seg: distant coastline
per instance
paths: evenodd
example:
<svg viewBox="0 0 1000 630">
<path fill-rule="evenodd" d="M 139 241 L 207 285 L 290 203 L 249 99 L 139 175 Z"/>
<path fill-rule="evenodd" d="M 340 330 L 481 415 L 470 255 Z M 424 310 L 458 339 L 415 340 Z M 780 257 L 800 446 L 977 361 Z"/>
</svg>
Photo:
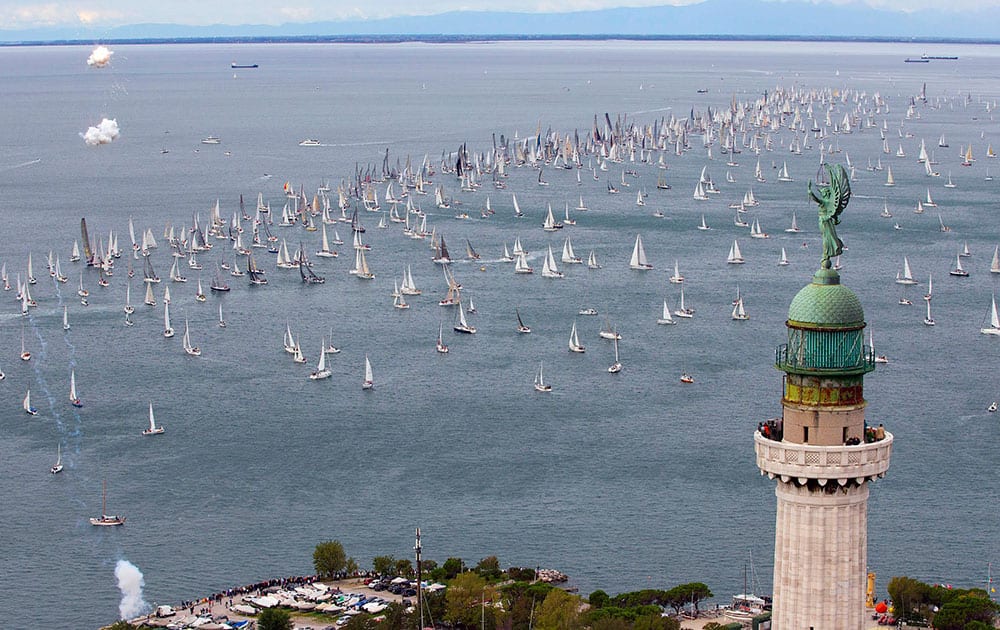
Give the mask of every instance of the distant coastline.
<svg viewBox="0 0 1000 630">
<path fill-rule="evenodd" d="M 89 39 L 56 39 L 0 41 L 0 47 L 87 45 L 100 44 L 123 45 L 188 44 L 258 44 L 281 43 L 345 43 L 368 44 L 415 43 L 468 43 L 554 41 L 711 41 L 754 42 L 812 42 L 991 45 L 1000 44 L 1000 38 L 908 37 L 758 35 L 644 35 L 608 33 L 604 34 L 554 34 L 522 35 L 500 34 L 491 35 L 433 34 L 383 34 L 264 36 L 111 38 Z"/>
</svg>

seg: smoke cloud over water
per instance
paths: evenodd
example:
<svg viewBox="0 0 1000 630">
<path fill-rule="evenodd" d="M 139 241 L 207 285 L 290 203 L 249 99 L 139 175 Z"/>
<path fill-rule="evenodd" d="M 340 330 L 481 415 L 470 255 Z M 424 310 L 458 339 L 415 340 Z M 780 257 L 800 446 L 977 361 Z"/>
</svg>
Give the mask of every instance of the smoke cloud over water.
<svg viewBox="0 0 1000 630">
<path fill-rule="evenodd" d="M 88 146 L 96 146 L 110 143 L 119 137 L 120 133 L 116 119 L 110 119 L 104 118 L 98 126 L 90 126 L 86 132 L 80 134 Z"/>
<path fill-rule="evenodd" d="M 119 614 L 121 619 L 130 619 L 142 615 L 150 608 L 143 598 L 142 591 L 144 584 L 144 579 L 140 570 L 127 560 L 118 560 L 115 569 L 115 574 L 122 597 L 119 607 Z"/>
<path fill-rule="evenodd" d="M 102 68 L 109 65 L 113 51 L 104 46 L 97 46 L 91 53 L 87 60 L 87 64 L 91 67 Z"/>
</svg>

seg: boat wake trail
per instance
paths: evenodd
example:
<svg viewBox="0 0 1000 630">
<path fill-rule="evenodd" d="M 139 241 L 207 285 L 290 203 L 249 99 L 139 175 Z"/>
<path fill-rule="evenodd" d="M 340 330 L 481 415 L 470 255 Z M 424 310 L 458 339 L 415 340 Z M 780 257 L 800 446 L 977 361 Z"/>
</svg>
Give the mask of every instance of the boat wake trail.
<svg viewBox="0 0 1000 630">
<path fill-rule="evenodd" d="M 39 328 L 35 323 L 33 317 L 29 317 L 29 324 L 31 329 L 39 343 L 40 350 L 38 354 L 38 361 L 34 362 L 33 370 L 35 375 L 35 380 L 41 393 L 43 394 L 48 402 L 50 411 L 61 431 L 63 430 L 62 422 L 55 408 L 55 400 L 48 386 L 41 369 L 41 364 L 45 362 L 47 351 L 47 344 L 45 340 L 42 336 Z"/>
<path fill-rule="evenodd" d="M 10 171 L 41 163 L 42 160 L 39 158 L 37 159 L 29 160 L 29 161 L 18 164 L 0 168 L 0 172 Z"/>
</svg>

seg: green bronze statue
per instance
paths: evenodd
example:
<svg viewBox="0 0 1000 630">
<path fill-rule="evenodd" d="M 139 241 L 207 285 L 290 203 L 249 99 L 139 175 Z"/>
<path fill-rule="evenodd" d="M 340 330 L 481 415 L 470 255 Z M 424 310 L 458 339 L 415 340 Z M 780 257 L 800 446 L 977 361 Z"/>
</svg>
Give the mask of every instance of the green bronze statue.
<svg viewBox="0 0 1000 630">
<path fill-rule="evenodd" d="M 823 248 L 821 262 L 821 267 L 825 269 L 831 269 L 831 258 L 841 254 L 843 249 L 843 244 L 837 235 L 835 226 L 840 223 L 840 215 L 848 204 L 851 194 L 848 174 L 842 165 L 833 166 L 829 164 L 823 164 L 829 178 L 829 184 L 814 188 L 811 180 L 808 185 L 808 189 L 811 199 L 819 205 L 819 227 L 821 232 Z"/>
</svg>

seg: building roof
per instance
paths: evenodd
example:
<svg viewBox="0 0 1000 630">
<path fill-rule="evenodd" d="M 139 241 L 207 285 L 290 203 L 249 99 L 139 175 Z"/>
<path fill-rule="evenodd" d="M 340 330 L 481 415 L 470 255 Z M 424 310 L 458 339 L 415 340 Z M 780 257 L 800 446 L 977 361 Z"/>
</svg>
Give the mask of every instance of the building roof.
<svg viewBox="0 0 1000 630">
<path fill-rule="evenodd" d="M 863 327 L 865 322 L 862 304 L 853 291 L 840 283 L 839 273 L 831 269 L 820 269 L 814 276 L 811 283 L 802 288 L 793 299 L 789 308 L 788 319 L 790 324 L 803 324 L 822 327 L 847 328 Z"/>
</svg>

